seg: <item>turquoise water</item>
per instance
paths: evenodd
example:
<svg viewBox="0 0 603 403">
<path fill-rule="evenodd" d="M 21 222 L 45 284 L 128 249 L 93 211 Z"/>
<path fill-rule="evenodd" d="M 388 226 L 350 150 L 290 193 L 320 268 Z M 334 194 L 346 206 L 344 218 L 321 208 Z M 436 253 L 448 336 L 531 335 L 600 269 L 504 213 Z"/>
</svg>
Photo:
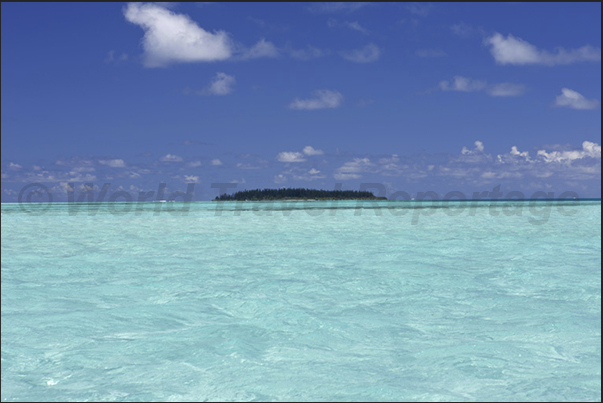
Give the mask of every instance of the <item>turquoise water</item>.
<svg viewBox="0 0 603 403">
<path fill-rule="evenodd" d="M 77 215 L 72 204 L 53 204 L 47 211 L 34 205 L 3 204 L 1 234 L 1 397 L 3 401 L 102 400 L 278 400 L 488 400 L 565 400 L 596 401 L 601 399 L 601 203 L 597 202 L 540 203 L 530 208 L 524 203 L 441 204 L 438 208 L 418 208 L 414 203 L 363 202 L 364 209 L 355 202 L 267 203 L 199 203 L 188 204 L 189 212 L 166 212 L 187 207 L 176 203 L 80 205 Z"/>
</svg>

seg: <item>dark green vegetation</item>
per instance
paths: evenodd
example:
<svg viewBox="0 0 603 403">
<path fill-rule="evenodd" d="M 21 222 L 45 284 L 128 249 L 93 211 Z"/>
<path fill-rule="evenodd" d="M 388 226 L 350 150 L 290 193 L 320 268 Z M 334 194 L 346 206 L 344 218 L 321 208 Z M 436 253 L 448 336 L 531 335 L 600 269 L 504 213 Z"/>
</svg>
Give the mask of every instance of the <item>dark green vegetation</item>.
<svg viewBox="0 0 603 403">
<path fill-rule="evenodd" d="M 366 191 L 338 190 L 331 191 L 323 190 L 300 188 L 283 188 L 281 189 L 260 189 L 239 191 L 231 195 L 225 194 L 219 196 L 213 201 L 259 201 L 282 200 L 385 200 L 388 198 L 382 197 L 376 197 L 372 192 Z"/>
</svg>

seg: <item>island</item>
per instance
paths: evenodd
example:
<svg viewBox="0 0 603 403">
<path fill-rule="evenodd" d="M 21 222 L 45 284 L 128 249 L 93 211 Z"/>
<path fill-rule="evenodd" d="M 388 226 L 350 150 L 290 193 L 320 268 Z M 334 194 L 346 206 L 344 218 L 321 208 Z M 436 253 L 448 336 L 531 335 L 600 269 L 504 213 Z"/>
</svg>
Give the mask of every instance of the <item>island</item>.
<svg viewBox="0 0 603 403">
<path fill-rule="evenodd" d="M 264 201 L 287 200 L 321 201 L 324 200 L 387 200 L 387 197 L 377 197 L 372 192 L 366 191 L 342 190 L 324 190 L 301 188 L 282 188 L 280 189 L 259 189 L 239 191 L 232 194 L 223 194 L 212 200 L 215 201 Z"/>
</svg>

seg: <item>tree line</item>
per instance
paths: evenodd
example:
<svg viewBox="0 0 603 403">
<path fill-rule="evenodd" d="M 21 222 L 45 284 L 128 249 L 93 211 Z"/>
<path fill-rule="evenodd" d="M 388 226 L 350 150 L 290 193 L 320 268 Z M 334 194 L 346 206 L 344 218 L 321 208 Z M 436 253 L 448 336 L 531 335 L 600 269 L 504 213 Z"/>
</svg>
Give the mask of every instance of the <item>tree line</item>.
<svg viewBox="0 0 603 403">
<path fill-rule="evenodd" d="M 263 201 L 270 200 L 299 199 L 306 200 L 310 199 L 321 200 L 334 200 L 385 199 L 381 197 L 376 197 L 372 192 L 366 191 L 344 190 L 332 190 L 334 191 L 303 188 L 282 188 L 280 189 L 259 189 L 238 191 L 232 194 L 222 194 L 215 198 L 214 201 Z"/>
</svg>

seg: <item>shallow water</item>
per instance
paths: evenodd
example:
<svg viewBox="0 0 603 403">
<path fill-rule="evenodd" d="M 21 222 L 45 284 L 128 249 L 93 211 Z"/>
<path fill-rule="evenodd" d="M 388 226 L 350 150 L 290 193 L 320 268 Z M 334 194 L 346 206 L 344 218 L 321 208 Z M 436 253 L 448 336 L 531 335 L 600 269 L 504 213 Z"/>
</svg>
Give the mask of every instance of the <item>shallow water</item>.
<svg viewBox="0 0 603 403">
<path fill-rule="evenodd" d="M 238 203 L 54 204 L 49 206 L 2 204 L 1 249 L 1 398 L 6 401 L 99 400 L 391 400 L 438 401 L 601 400 L 601 206 L 599 202 L 536 203 L 442 203 L 431 209 L 429 203 L 356 202 Z"/>
</svg>

